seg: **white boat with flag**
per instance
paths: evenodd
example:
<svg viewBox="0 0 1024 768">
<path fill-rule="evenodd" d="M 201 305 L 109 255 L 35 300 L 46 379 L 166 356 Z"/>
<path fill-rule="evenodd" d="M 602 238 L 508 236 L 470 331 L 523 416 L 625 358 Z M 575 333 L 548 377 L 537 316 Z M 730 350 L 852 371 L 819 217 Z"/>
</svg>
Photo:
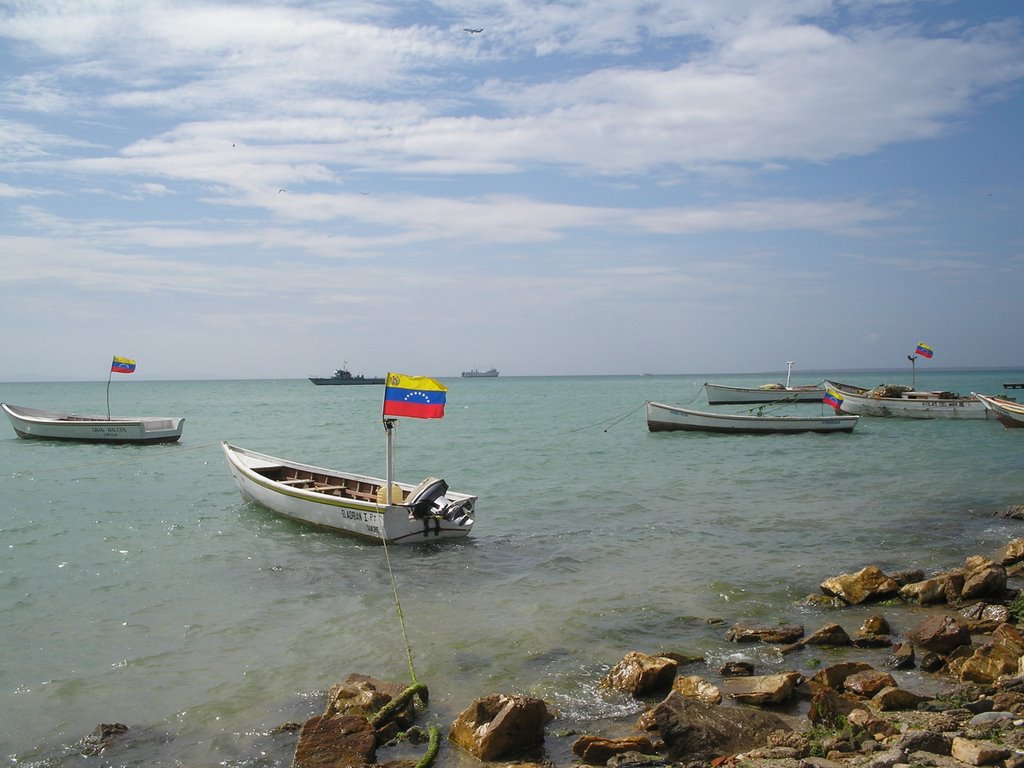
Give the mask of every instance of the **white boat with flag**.
<svg viewBox="0 0 1024 768">
<path fill-rule="evenodd" d="M 383 418 L 386 440 L 387 477 L 380 478 L 315 466 L 246 449 L 224 442 L 222 446 L 231 472 L 243 498 L 294 520 L 343 533 L 358 538 L 390 544 L 418 544 L 467 537 L 474 525 L 477 496 L 449 490 L 446 480 L 430 477 L 415 485 L 393 481 L 393 432 L 397 416 L 420 418 L 442 418 L 444 412 L 446 388 L 434 379 L 389 373 L 386 379 Z"/>
<path fill-rule="evenodd" d="M 866 416 L 929 419 L 979 419 L 994 418 L 986 408 L 983 402 L 973 395 L 965 397 L 949 391 L 920 391 L 905 385 L 881 385 L 871 388 L 831 381 L 826 381 L 827 397 L 831 397 L 833 407 L 840 413 Z"/>
<path fill-rule="evenodd" d="M 181 437 L 185 419 L 181 417 L 112 417 L 100 415 L 85 415 L 45 410 L 2 403 L 0 407 L 8 417 L 17 435 L 22 438 L 30 438 L 101 443 L 133 443 L 144 444 L 177 442 Z"/>
<path fill-rule="evenodd" d="M 175 442 L 180 439 L 185 419 L 181 417 L 155 416 L 111 417 L 110 412 L 110 386 L 113 373 L 132 374 L 136 369 L 136 361 L 125 357 L 113 356 L 106 389 L 107 415 L 89 415 L 41 409 L 2 403 L 0 407 L 7 416 L 19 438 L 119 444 L 126 443 L 146 444 Z"/>
<path fill-rule="evenodd" d="M 825 392 L 819 384 L 791 386 L 791 377 L 794 361 L 787 361 L 787 375 L 785 384 L 773 383 L 752 387 L 733 386 L 721 384 L 707 383 L 703 385 L 709 405 L 744 404 L 773 403 L 777 402 L 798 403 L 821 402 Z"/>
<path fill-rule="evenodd" d="M 652 432 L 671 431 L 692 431 L 743 434 L 778 434 L 851 432 L 859 421 L 857 416 L 818 415 L 742 414 L 697 411 L 656 402 L 649 401 L 645 403 L 648 429 Z"/>
</svg>

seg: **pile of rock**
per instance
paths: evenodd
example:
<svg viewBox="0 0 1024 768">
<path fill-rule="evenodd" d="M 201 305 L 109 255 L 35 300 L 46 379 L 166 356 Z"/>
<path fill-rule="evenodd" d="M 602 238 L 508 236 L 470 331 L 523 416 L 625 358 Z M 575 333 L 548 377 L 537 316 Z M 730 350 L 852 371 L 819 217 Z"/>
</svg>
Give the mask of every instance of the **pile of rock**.
<svg viewBox="0 0 1024 768">
<path fill-rule="evenodd" d="M 716 766 L 723 762 L 762 761 L 791 766 L 865 765 L 881 768 L 902 764 L 938 766 L 985 765 L 1024 766 L 1024 639 L 1010 607 L 1018 592 L 1007 585 L 1024 563 L 1024 538 L 1011 541 L 996 557 L 970 556 L 961 567 L 929 577 L 914 571 L 886 574 L 874 565 L 826 579 L 806 602 L 835 607 L 890 601 L 903 605 L 930 607 L 929 613 L 902 637 L 896 636 L 884 615 L 870 616 L 852 636 L 837 623 L 829 623 L 807 636 L 802 625 L 733 625 L 725 635 L 730 642 L 772 644 L 783 657 L 808 646 L 889 649 L 878 667 L 861 660 L 827 666 L 812 675 L 795 670 L 755 676 L 752 666 L 732 664 L 719 670 L 720 685 L 699 675 L 677 674 L 681 660 L 668 655 L 627 654 L 604 678 L 603 685 L 639 698 L 669 692 L 634 725 L 648 737 L 638 750 L 635 737 L 600 742 L 600 751 L 592 751 L 591 736 L 579 740 L 574 750 L 586 763 L 603 764 L 615 753 L 619 762 L 642 759 L 626 753 L 659 754 L 667 761 Z M 937 698 L 901 689 L 889 670 L 917 666 L 949 680 L 947 695 Z M 806 705 L 803 723 L 779 715 L 778 705 Z M 724 700 L 747 706 L 722 707 Z"/>
</svg>

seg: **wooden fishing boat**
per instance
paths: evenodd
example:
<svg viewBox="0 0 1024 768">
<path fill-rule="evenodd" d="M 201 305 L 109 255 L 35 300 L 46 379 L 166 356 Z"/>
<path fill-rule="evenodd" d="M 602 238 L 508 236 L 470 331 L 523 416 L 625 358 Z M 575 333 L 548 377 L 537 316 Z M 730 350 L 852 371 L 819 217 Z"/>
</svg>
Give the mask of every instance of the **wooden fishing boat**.
<svg viewBox="0 0 1024 768">
<path fill-rule="evenodd" d="M 935 419 L 980 419 L 993 418 L 983 403 L 973 395 L 965 397 L 946 391 L 921 391 L 902 386 L 884 385 L 872 389 L 826 380 L 826 388 L 839 395 L 838 413 L 884 417 Z"/>
<path fill-rule="evenodd" d="M 22 438 L 29 438 L 104 443 L 134 443 L 145 444 L 174 442 L 179 440 L 183 431 L 184 417 L 109 417 L 49 411 L 2 403 L 0 407 L 5 412 L 18 436 Z"/>
<path fill-rule="evenodd" d="M 995 396 L 989 396 L 973 393 L 971 394 L 982 402 L 988 411 L 1001 423 L 1007 428 L 1024 428 L 1024 405 L 1006 398 Z"/>
<path fill-rule="evenodd" d="M 746 434 L 777 434 L 851 432 L 859 421 L 859 416 L 846 416 L 826 415 L 822 416 L 741 414 L 714 413 L 691 410 L 655 402 L 647 401 L 646 406 L 647 423 L 649 431 L 693 431 Z"/>
<path fill-rule="evenodd" d="M 805 385 L 791 386 L 791 375 L 794 361 L 787 361 L 787 376 L 785 384 L 778 383 L 766 384 L 755 387 L 743 387 L 709 383 L 703 384 L 709 405 L 740 404 L 753 404 L 783 402 L 792 403 L 821 402 L 825 393 L 819 385 Z"/>
<path fill-rule="evenodd" d="M 222 446 L 231 472 L 243 498 L 289 518 L 363 539 L 398 544 L 417 544 L 468 537 L 475 521 L 476 496 L 449 491 L 445 480 L 429 477 L 416 486 L 392 481 L 389 501 L 387 480 L 312 466 L 248 450 L 223 442 Z"/>
</svg>

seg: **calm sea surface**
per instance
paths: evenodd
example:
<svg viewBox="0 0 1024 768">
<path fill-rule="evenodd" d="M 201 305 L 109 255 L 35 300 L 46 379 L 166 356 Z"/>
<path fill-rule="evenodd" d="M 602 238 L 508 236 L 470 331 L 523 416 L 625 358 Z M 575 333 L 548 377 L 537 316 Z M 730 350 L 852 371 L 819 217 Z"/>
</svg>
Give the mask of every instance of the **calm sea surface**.
<svg viewBox="0 0 1024 768">
<path fill-rule="evenodd" d="M 1024 503 L 1024 430 L 1007 430 L 995 421 L 951 422 L 863 418 L 852 435 L 742 436 L 647 432 L 641 405 L 647 399 L 707 409 L 702 382 L 760 385 L 763 375 L 448 379 L 448 407 L 444 420 L 400 420 L 396 438 L 396 479 L 415 482 L 431 474 L 480 497 L 476 528 L 465 543 L 389 549 L 417 676 L 431 691 L 426 723 L 446 727 L 474 698 L 498 691 L 543 697 L 561 711 L 559 729 L 595 732 L 612 719 L 641 711 L 640 704 L 598 688 L 600 678 L 629 651 L 674 650 L 706 656 L 709 676 L 733 653 L 753 659 L 761 673 L 802 664 L 796 655 L 784 659 L 724 642 L 727 626 L 742 620 L 803 623 L 811 630 L 836 619 L 853 632 L 864 618 L 857 608 L 830 614 L 794 605 L 827 577 L 875 563 L 883 569 L 921 568 L 928 572 L 958 565 L 971 553 L 993 554 L 1008 539 L 1024 535 L 1024 524 L 992 516 L 1010 504 Z M 221 454 L 220 440 L 308 463 L 383 476 L 386 447 L 380 421 L 382 387 L 316 387 L 304 380 L 150 382 L 119 378 L 110 386 L 113 415 L 185 415 L 184 439 L 174 446 L 108 446 L 20 440 L 5 423 L 0 430 L 0 612 L 0 753 L 15 766 L 97 765 L 70 747 L 103 722 L 129 724 L 127 745 L 103 755 L 101 765 L 290 766 L 296 735 L 272 733 L 277 726 L 319 713 L 326 688 L 355 672 L 406 682 L 410 675 L 383 548 L 300 526 L 242 502 Z M 106 381 L 94 383 L 0 383 L 0 401 L 40 408 L 104 414 Z M 1024 371 L 931 372 L 917 370 L 917 388 L 1000 393 L 1006 381 L 1024 381 Z M 902 372 L 835 374 L 842 381 L 867 385 L 905 382 Z M 445 744 L 438 765 L 467 765 L 467 756 Z M 551 758 L 564 759 L 569 740 L 548 739 Z M 825 373 L 802 372 L 793 383 L 818 383 Z"/>
</svg>

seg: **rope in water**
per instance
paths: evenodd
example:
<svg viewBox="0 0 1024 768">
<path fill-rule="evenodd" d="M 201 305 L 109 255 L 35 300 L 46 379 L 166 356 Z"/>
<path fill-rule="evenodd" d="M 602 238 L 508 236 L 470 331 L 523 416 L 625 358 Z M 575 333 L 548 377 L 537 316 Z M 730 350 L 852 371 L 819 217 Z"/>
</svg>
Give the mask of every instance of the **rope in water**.
<svg viewBox="0 0 1024 768">
<path fill-rule="evenodd" d="M 396 611 L 404 641 L 410 676 L 413 686 L 419 686 L 414 667 L 411 646 L 405 624 L 404 617 L 397 589 L 397 584 L 390 557 L 386 538 L 382 535 L 382 541 L 384 549 L 386 563 L 388 570 L 392 588 Z"/>
<path fill-rule="evenodd" d="M 410 676 L 412 683 L 398 696 L 379 710 L 370 721 L 371 725 L 376 728 L 404 707 L 412 696 L 416 695 L 425 706 L 427 705 L 428 693 L 427 687 L 419 683 L 416 676 L 411 648 L 397 587 L 397 582 L 392 565 L 386 538 L 381 536 L 396 609 L 405 647 Z M 429 741 L 427 751 L 414 768 L 430 768 L 439 752 L 440 732 L 436 726 L 430 726 L 429 731 Z"/>
<path fill-rule="evenodd" d="M 607 431 L 646 405 L 646 401 L 621 416 L 615 416 L 600 422 L 571 430 L 570 433 L 576 432 L 611 423 L 604 431 Z"/>
</svg>

